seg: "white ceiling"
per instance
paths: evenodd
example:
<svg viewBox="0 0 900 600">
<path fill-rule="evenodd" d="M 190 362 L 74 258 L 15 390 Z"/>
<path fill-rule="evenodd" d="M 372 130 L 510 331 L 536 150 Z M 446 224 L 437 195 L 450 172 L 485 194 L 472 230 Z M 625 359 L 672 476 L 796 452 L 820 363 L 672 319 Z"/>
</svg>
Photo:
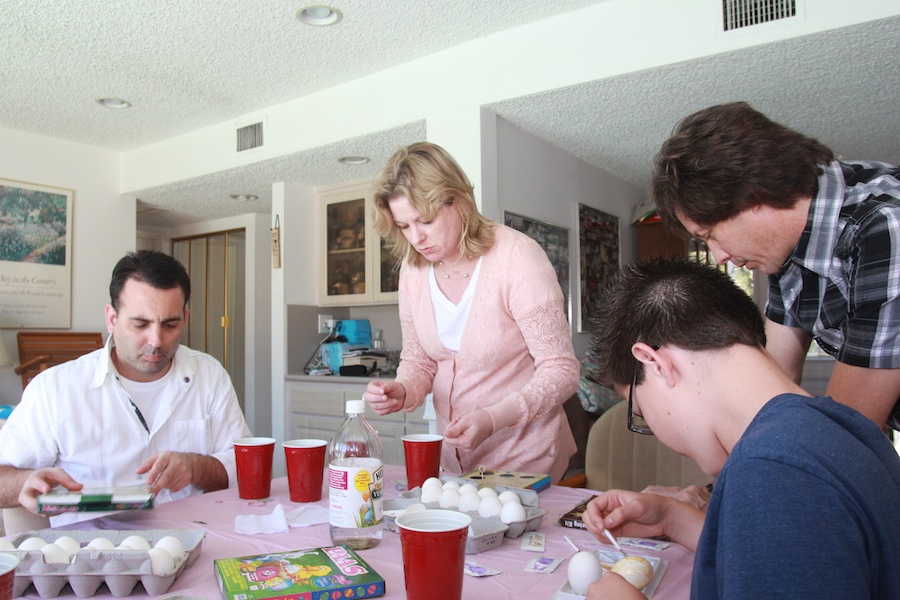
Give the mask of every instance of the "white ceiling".
<svg viewBox="0 0 900 600">
<path fill-rule="evenodd" d="M 545 0 L 488 1 L 478 0 L 340 0 L 345 19 L 335 28 L 304 27 L 293 18 L 298 0 L 157 0 L 146 2 L 0 0 L 0 126 L 120 151 L 133 149 L 319 91 L 493 33 L 598 3 L 604 0 L 554 0 L 551 13 Z M 507 120 L 587 161 L 646 188 L 654 153 L 678 119 L 699 108 L 722 101 L 744 99 L 777 120 L 815 136 L 843 156 L 900 162 L 900 18 L 892 18 L 612 78 L 488 106 Z M 253 212 L 270 213 L 271 182 L 286 180 L 314 186 L 373 175 L 397 146 L 425 138 L 425 123 L 414 124 L 230 171 L 140 191 L 139 223 L 163 226 Z M 93 100 L 104 95 L 132 100 L 134 108 L 119 112 L 100 109 Z M 350 154 L 368 154 L 373 162 L 356 168 L 340 165 L 333 158 Z M 257 194 L 261 200 L 240 204 L 226 199 L 234 191 Z"/>
</svg>

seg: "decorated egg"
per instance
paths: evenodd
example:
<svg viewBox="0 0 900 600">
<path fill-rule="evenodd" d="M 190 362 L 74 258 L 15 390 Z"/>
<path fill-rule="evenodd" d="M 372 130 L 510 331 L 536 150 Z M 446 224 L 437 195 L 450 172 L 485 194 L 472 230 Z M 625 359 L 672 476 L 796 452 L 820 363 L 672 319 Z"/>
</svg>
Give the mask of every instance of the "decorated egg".
<svg viewBox="0 0 900 600">
<path fill-rule="evenodd" d="M 600 578 L 603 574 L 603 569 L 597 556 L 590 552 L 586 551 L 579 551 L 570 558 L 567 572 L 569 584 L 575 593 L 582 596 L 586 595 L 589 587 L 592 583 Z"/>
<path fill-rule="evenodd" d="M 507 524 L 515 522 L 521 522 L 526 520 L 526 514 L 523 506 L 516 502 L 509 502 L 501 507 L 500 517 L 501 521 Z"/>
<path fill-rule="evenodd" d="M 616 562 L 611 569 L 611 571 L 620 575 L 638 589 L 642 589 L 648 585 L 653 576 L 653 569 L 651 564 L 645 558 L 638 556 L 630 555 L 624 557 Z"/>
</svg>

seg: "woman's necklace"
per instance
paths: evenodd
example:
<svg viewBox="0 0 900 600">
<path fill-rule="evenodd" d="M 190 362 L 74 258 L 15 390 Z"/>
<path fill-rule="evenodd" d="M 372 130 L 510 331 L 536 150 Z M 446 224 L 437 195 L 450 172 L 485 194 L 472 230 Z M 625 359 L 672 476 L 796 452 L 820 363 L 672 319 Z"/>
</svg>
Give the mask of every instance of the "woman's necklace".
<svg viewBox="0 0 900 600">
<path fill-rule="evenodd" d="M 468 278 L 471 273 L 465 272 L 465 273 L 458 270 L 452 270 L 447 267 L 443 261 L 439 261 L 438 265 L 442 268 L 444 272 L 443 276 L 445 279 L 449 279 L 453 277 L 459 276 L 463 278 Z"/>
</svg>

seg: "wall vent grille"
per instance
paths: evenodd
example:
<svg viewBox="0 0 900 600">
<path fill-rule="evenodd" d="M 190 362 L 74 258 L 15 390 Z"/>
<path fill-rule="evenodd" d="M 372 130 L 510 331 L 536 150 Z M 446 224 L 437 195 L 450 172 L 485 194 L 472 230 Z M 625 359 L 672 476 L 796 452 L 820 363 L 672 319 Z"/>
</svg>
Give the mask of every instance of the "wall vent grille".
<svg viewBox="0 0 900 600">
<path fill-rule="evenodd" d="M 729 31 L 746 27 L 797 16 L 797 0 L 723 0 L 723 19 L 724 31 Z"/>
<path fill-rule="evenodd" d="M 237 152 L 240 152 L 263 146 L 264 141 L 263 136 L 264 133 L 263 122 L 252 124 L 237 129 Z"/>
</svg>

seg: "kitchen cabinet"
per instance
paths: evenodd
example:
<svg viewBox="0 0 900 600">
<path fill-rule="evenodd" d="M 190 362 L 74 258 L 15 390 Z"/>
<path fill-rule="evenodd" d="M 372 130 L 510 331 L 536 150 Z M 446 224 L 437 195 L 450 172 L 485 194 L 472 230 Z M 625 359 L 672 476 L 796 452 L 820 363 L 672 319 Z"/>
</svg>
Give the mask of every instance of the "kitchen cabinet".
<svg viewBox="0 0 900 600">
<path fill-rule="evenodd" d="M 682 238 L 672 233 L 662 221 L 646 221 L 635 224 L 637 234 L 638 260 L 644 260 L 651 257 L 669 257 L 688 256 L 689 252 L 687 239 Z"/>
<path fill-rule="evenodd" d="M 345 404 L 347 400 L 361 399 L 367 384 L 361 381 L 346 383 L 333 378 L 322 381 L 286 381 L 286 398 L 289 420 L 285 439 L 312 438 L 330 440 L 345 418 Z M 388 464 L 405 465 L 402 436 L 415 433 L 428 433 L 428 422 L 423 418 L 424 406 L 410 413 L 399 412 L 379 417 L 367 404 L 366 417 L 378 434 L 384 448 L 384 462 Z"/>
<path fill-rule="evenodd" d="M 374 230 L 374 210 L 372 196 L 373 189 L 371 179 L 316 189 L 319 205 L 319 267 L 318 300 L 320 306 L 347 306 L 394 303 L 398 301 L 399 273 L 394 267 L 394 260 L 381 238 Z"/>
</svg>

